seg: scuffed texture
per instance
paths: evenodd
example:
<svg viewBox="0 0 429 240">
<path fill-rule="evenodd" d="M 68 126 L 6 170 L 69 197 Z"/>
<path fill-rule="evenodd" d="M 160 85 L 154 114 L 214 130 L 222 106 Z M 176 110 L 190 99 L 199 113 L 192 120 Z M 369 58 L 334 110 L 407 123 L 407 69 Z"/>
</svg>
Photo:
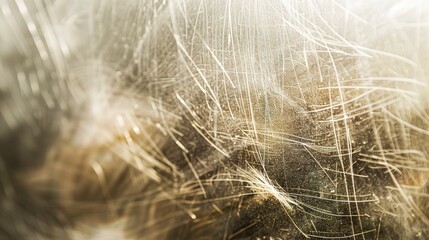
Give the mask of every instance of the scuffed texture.
<svg viewBox="0 0 429 240">
<path fill-rule="evenodd" d="M 426 239 L 429 233 L 429 3 L 425 0 L 408 1 L 296 0 L 89 0 L 0 0 L 0 239 L 354 239 Z"/>
</svg>

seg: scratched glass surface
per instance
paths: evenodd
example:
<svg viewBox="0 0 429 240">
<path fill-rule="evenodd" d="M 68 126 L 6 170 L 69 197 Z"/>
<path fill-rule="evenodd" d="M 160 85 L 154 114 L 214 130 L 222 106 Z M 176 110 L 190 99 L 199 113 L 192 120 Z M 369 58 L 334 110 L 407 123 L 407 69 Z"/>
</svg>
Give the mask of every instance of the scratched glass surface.
<svg viewBox="0 0 429 240">
<path fill-rule="evenodd" d="M 393 0 L 370 1 L 334 0 L 211 0 L 0 0 L 0 239 L 354 239 L 428 239 L 429 228 L 429 2 L 424 0 L 407 1 Z"/>
</svg>

